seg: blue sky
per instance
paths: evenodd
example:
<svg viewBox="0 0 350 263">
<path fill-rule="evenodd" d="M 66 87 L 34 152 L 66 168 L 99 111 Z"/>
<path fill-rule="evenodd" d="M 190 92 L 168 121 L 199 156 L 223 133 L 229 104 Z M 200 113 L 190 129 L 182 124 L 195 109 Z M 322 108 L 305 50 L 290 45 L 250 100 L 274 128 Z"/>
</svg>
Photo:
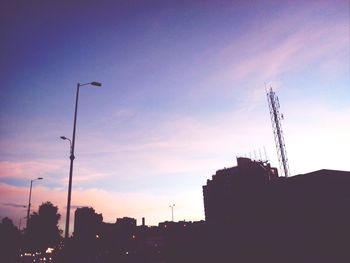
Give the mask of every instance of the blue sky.
<svg viewBox="0 0 350 263">
<path fill-rule="evenodd" d="M 69 162 L 69 145 L 58 138 L 61 134 L 71 138 L 76 84 L 94 81 L 103 82 L 102 88 L 82 87 L 80 94 L 72 201 L 73 205 L 88 205 L 104 215 L 104 221 L 114 222 L 116 217 L 129 216 L 139 219 L 145 215 L 148 225 L 171 219 L 170 204 L 175 203 L 175 220 L 204 220 L 204 214 L 201 188 L 216 170 L 236 165 L 235 157 L 265 150 L 273 166 L 278 165 L 265 92 L 264 83 L 274 88 L 279 96 L 284 117 L 283 128 L 292 175 L 324 168 L 350 170 L 347 154 L 350 144 L 348 136 L 350 130 L 349 83 L 349 1 L 264 1 L 258 4 L 251 1 L 179 1 L 175 3 L 160 1 L 87 1 L 34 2 L 9 1 L 1 3 L 1 58 L 0 165 L 0 217 L 11 216 L 16 222 L 26 211 L 3 203 L 26 204 L 30 179 L 42 176 L 45 180 L 35 183 L 33 194 L 33 210 L 42 202 L 51 201 L 58 206 L 64 220 Z"/>
</svg>

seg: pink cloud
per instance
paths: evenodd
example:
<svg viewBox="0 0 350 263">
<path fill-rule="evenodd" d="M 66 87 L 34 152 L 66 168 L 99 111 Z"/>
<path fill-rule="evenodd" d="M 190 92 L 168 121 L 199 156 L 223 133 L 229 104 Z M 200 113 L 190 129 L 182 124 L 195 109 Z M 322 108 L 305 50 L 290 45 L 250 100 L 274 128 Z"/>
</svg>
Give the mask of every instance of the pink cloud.
<svg viewBox="0 0 350 263">
<path fill-rule="evenodd" d="M 346 40 L 339 30 L 333 31 L 329 29 L 328 30 L 321 27 L 318 31 L 311 31 L 311 29 L 303 29 L 298 32 L 288 36 L 285 40 L 280 43 L 275 44 L 273 48 L 269 49 L 261 49 L 259 54 L 255 54 L 251 57 L 240 61 L 230 69 L 233 80 L 242 80 L 251 77 L 252 75 L 259 76 L 263 79 L 274 79 L 280 74 L 286 71 L 290 71 L 302 69 L 311 62 L 318 61 L 319 59 L 328 61 L 329 60 L 326 54 L 334 54 L 334 50 L 346 48 Z M 325 39 L 330 39 L 332 40 L 325 41 Z"/>
<path fill-rule="evenodd" d="M 0 162 L 0 178 L 23 179 L 28 180 L 29 185 L 30 180 L 34 179 L 38 177 L 43 177 L 45 181 L 43 181 L 44 183 L 48 181 L 48 182 L 56 184 L 58 186 L 65 186 L 68 184 L 69 162 L 68 160 L 32 160 L 28 161 L 18 161 L 14 162 L 8 161 L 4 161 Z M 88 164 L 85 164 L 82 166 L 75 167 L 74 174 L 74 181 L 78 183 L 86 182 L 90 182 L 100 180 L 108 176 L 109 174 L 98 171 L 95 168 Z M 56 175 L 60 175 L 57 177 Z"/>
<path fill-rule="evenodd" d="M 0 162 L 0 177 L 16 178 L 25 179 L 34 179 L 34 178 L 46 175 L 47 173 L 61 171 L 63 167 L 63 161 L 39 160 L 32 160 L 30 161 L 25 161 L 21 162 L 19 161 L 15 162 L 5 161 Z"/>
</svg>

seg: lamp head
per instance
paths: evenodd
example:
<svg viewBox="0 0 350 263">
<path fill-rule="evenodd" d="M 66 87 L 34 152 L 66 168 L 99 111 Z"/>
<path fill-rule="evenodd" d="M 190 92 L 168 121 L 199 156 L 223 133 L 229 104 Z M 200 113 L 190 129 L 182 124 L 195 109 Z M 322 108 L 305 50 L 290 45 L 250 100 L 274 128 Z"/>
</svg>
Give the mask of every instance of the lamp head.
<svg viewBox="0 0 350 263">
<path fill-rule="evenodd" d="M 101 87 L 102 85 L 102 83 L 94 81 L 90 83 L 90 84 L 94 86 Z"/>
<path fill-rule="evenodd" d="M 36 178 L 39 180 L 40 180 L 44 179 L 41 177 Z"/>
<path fill-rule="evenodd" d="M 63 140 L 67 140 L 67 137 L 63 136 L 61 136 L 59 137 Z"/>
</svg>

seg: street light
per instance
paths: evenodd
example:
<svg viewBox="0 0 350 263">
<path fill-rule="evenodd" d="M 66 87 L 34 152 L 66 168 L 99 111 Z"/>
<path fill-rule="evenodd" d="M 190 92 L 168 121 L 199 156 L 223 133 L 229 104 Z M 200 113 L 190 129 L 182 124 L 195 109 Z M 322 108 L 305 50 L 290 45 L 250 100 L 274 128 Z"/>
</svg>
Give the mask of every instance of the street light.
<svg viewBox="0 0 350 263">
<path fill-rule="evenodd" d="M 60 136 L 61 139 L 65 140 L 69 140 L 70 142 L 72 141 L 68 138 L 64 136 Z"/>
<path fill-rule="evenodd" d="M 173 204 L 169 206 L 171 208 L 172 216 L 172 221 L 174 221 L 174 210 L 173 212 L 175 205 L 176 204 Z"/>
<path fill-rule="evenodd" d="M 32 187 L 32 183 L 37 180 L 41 180 L 44 178 L 40 177 L 37 177 L 39 178 L 33 179 L 31 180 L 30 185 L 29 201 L 28 203 L 27 216 L 26 228 L 28 228 L 29 217 L 30 213 L 31 203 L 31 199 Z"/>
<path fill-rule="evenodd" d="M 65 239 L 68 239 L 69 235 L 69 222 L 70 216 L 71 196 L 72 183 L 73 169 L 73 162 L 75 158 L 74 154 L 75 144 L 76 125 L 77 115 L 78 104 L 79 94 L 79 90 L 81 86 L 90 85 L 98 87 L 101 87 L 102 85 L 101 83 L 94 81 L 92 82 L 82 84 L 78 83 L 77 84 L 76 96 L 75 111 L 74 116 L 73 133 L 72 140 L 64 136 L 59 137 L 64 140 L 68 140 L 70 143 L 70 161 L 69 182 L 68 188 L 67 207 L 66 218 L 65 235 Z"/>
<path fill-rule="evenodd" d="M 60 136 L 61 139 L 64 140 L 68 140 L 70 143 L 70 154 L 72 154 L 72 141 L 68 138 L 64 136 Z"/>
</svg>

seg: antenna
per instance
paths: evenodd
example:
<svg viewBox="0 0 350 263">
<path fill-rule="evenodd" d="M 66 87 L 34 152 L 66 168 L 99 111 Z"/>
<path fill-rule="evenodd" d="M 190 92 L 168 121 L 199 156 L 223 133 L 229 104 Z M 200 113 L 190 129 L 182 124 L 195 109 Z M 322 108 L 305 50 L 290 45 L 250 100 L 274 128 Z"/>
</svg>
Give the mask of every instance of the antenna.
<svg viewBox="0 0 350 263">
<path fill-rule="evenodd" d="M 266 149 L 264 145 L 264 152 L 266 162 L 268 159 L 266 152 Z"/>
<path fill-rule="evenodd" d="M 267 98 L 270 112 L 271 120 L 274 136 L 276 147 L 278 157 L 280 166 L 280 170 L 284 172 L 284 176 L 287 177 L 289 176 L 289 168 L 287 155 L 284 140 L 281 123 L 281 116 L 279 111 L 280 107 L 280 104 L 278 98 L 272 88 L 271 86 L 270 89 L 268 93 L 267 94 Z"/>
<path fill-rule="evenodd" d="M 259 153 L 260 161 L 264 160 L 263 159 L 261 154 L 261 150 L 259 146 Z"/>
</svg>

